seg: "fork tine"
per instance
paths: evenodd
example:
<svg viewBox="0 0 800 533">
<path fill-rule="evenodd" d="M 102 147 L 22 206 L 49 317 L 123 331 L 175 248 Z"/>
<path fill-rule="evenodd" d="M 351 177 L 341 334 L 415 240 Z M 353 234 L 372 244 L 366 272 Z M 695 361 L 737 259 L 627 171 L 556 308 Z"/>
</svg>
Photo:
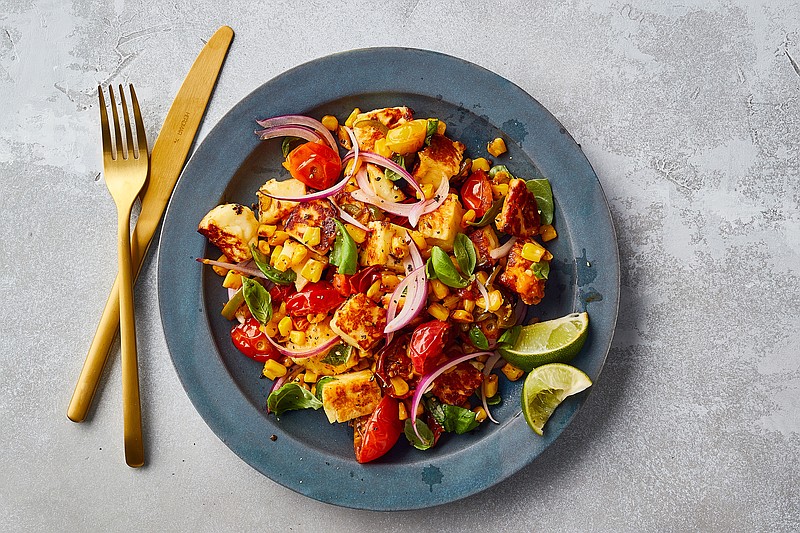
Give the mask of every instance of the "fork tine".
<svg viewBox="0 0 800 533">
<path fill-rule="evenodd" d="M 112 112 L 114 127 L 116 155 L 116 159 L 123 158 L 124 155 L 117 107 L 114 95 L 113 86 L 108 86 Z"/>
<path fill-rule="evenodd" d="M 99 105 L 100 109 L 101 121 L 102 145 L 104 157 L 113 157 L 109 125 L 105 99 L 104 99 L 102 87 L 98 86 Z"/>
<path fill-rule="evenodd" d="M 127 145 L 127 150 L 126 154 L 127 158 L 133 158 L 134 156 L 133 136 L 131 130 L 131 124 L 126 100 L 123 85 L 119 84 L 119 89 L 125 129 Z"/>
<path fill-rule="evenodd" d="M 144 154 L 145 158 L 149 157 L 145 130 L 138 101 L 133 84 L 129 84 L 129 88 L 130 90 L 136 129 L 136 134 L 138 142 L 138 147 L 137 158 L 141 158 Z"/>
</svg>

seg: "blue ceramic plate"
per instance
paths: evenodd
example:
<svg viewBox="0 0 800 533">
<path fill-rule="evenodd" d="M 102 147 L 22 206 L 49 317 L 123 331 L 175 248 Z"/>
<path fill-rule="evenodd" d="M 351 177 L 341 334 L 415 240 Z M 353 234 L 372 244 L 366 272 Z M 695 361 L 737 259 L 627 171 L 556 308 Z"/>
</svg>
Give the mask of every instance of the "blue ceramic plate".
<svg viewBox="0 0 800 533">
<path fill-rule="evenodd" d="M 438 117 L 447 124 L 447 135 L 466 144 L 469 157 L 486 156 L 486 140 L 504 137 L 510 151 L 496 160 L 518 177 L 549 177 L 555 194 L 557 239 L 547 244 L 554 255 L 546 299 L 529 314 L 546 320 L 588 308 L 592 325 L 587 343 L 573 363 L 596 381 L 606 358 L 616 322 L 619 291 L 618 251 L 610 212 L 598 179 L 579 146 L 548 111 L 520 88 L 500 76 L 468 62 L 434 52 L 399 48 L 375 48 L 342 53 L 303 64 L 262 85 L 239 103 L 217 124 L 193 155 L 176 186 L 163 226 L 158 263 L 159 304 L 166 338 L 176 370 L 191 401 L 217 436 L 248 464 L 280 484 L 315 499 L 340 506 L 378 510 L 416 509 L 447 503 L 484 490 L 526 466 L 549 446 L 572 420 L 585 398 L 586 392 L 564 401 L 547 424 L 544 438 L 532 433 L 519 411 L 522 381 L 511 383 L 501 377 L 502 404 L 492 409 L 500 424 L 485 423 L 470 435 L 444 435 L 436 448 L 422 452 L 410 447 L 403 437 L 389 454 L 365 466 L 354 461 L 352 429 L 345 424 L 329 425 L 321 411 L 293 411 L 278 419 L 264 412 L 269 380 L 259 379 L 261 366 L 238 353 L 229 340 L 230 323 L 218 313 L 227 297 L 217 274 L 193 260 L 219 254 L 196 230 L 199 220 L 220 202 L 255 203 L 257 188 L 269 178 L 283 176 L 279 141 L 260 142 L 254 134 L 255 119 L 291 113 L 347 117 L 354 107 L 365 109 L 401 105 L 410 106 L 419 117 Z"/>
</svg>

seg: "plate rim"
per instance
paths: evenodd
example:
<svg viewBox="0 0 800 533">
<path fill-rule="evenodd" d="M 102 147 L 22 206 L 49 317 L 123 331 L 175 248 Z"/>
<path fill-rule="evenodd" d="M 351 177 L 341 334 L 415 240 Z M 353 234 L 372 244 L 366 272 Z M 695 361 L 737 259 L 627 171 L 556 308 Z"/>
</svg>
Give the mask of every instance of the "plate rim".
<svg viewBox="0 0 800 533">
<path fill-rule="evenodd" d="M 594 387 L 573 400 L 573 409 L 563 419 L 562 424 L 535 454 L 513 464 L 511 468 L 500 467 L 497 475 L 487 482 L 478 483 L 459 490 L 446 490 L 425 492 L 425 497 L 416 501 L 397 504 L 390 501 L 357 501 L 323 497 L 313 491 L 310 483 L 303 484 L 303 479 L 290 478 L 265 471 L 264 463 L 254 464 L 252 450 L 242 451 L 242 442 L 236 435 L 224 434 L 225 426 L 219 418 L 220 414 L 207 404 L 208 396 L 221 392 L 212 383 L 200 387 L 196 380 L 191 380 L 186 367 L 177 356 L 175 333 L 168 331 L 167 325 L 172 322 L 166 302 L 168 294 L 163 282 L 168 276 L 163 243 L 169 240 L 170 222 L 176 202 L 174 193 L 182 189 L 185 175 L 190 174 L 206 150 L 202 146 L 208 141 L 215 138 L 215 133 L 236 115 L 237 110 L 273 85 L 321 65 L 362 58 L 394 56 L 408 60 L 414 56 L 443 61 L 467 70 L 474 70 L 515 91 L 541 114 L 553 126 L 557 127 L 574 154 L 579 154 L 580 163 L 586 165 L 601 200 L 602 214 L 609 224 L 610 232 L 606 236 L 610 241 L 613 256 L 610 264 L 614 272 L 611 288 L 613 292 L 607 295 L 610 299 L 611 326 L 607 333 L 607 339 L 599 349 L 603 356 L 594 360 L 597 364 L 597 371 L 593 378 L 595 383 L 601 373 L 611 347 L 618 317 L 621 277 L 617 236 L 609 203 L 597 174 L 580 147 L 557 119 L 533 97 L 511 81 L 479 65 L 457 57 L 433 51 L 404 47 L 377 47 L 344 51 L 311 60 L 279 74 L 256 88 L 236 103 L 214 126 L 207 136 L 200 142 L 182 172 L 166 210 L 160 234 L 157 262 L 157 285 L 158 303 L 162 326 L 173 366 L 183 387 L 195 408 L 212 431 L 238 456 L 252 467 L 274 481 L 294 491 L 323 502 L 350 508 L 374 510 L 403 510 L 420 509 L 448 503 L 478 493 L 500 482 L 531 463 L 555 440 L 572 421 Z M 396 467 L 401 465 L 362 465 L 359 473 L 376 480 L 374 467 Z M 197 279 L 197 293 L 202 294 L 202 279 Z M 295 441 L 290 444 L 303 449 L 303 443 Z M 210 328 L 206 314 L 205 325 Z M 425 96 L 433 95 L 413 92 Z M 534 160 L 533 155 L 525 153 Z"/>
</svg>

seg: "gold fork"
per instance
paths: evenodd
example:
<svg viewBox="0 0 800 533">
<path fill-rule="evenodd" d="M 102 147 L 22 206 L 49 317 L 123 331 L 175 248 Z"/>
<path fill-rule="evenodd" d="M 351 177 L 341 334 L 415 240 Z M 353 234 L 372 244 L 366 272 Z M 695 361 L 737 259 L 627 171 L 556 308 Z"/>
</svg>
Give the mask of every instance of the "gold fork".
<svg viewBox="0 0 800 533">
<path fill-rule="evenodd" d="M 118 219 L 118 247 L 122 379 L 124 431 L 124 446 L 126 463 L 132 467 L 141 467 L 144 463 L 135 325 L 131 260 L 130 221 L 132 206 L 147 177 L 149 166 L 149 159 L 145 131 L 138 102 L 133 85 L 129 85 L 138 144 L 135 151 L 129 113 L 122 84 L 119 89 L 127 146 L 123 146 L 120 124 L 113 87 L 109 87 L 110 106 L 112 112 L 115 142 L 113 147 L 102 87 L 98 87 L 100 107 L 105 182 L 116 204 Z"/>
</svg>

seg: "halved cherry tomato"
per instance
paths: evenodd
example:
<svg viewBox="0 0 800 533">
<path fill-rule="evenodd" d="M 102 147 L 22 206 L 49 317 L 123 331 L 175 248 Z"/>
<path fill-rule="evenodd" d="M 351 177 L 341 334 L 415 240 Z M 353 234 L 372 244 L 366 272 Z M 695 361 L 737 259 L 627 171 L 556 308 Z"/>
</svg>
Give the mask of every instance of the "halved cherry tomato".
<svg viewBox="0 0 800 533">
<path fill-rule="evenodd" d="M 370 286 L 381 277 L 381 266 L 373 265 L 362 269 L 350 276 L 335 274 L 333 277 L 333 286 L 338 293 L 346 297 L 358 293 L 366 293 Z"/>
<path fill-rule="evenodd" d="M 232 341 L 235 347 L 245 355 L 259 362 L 265 362 L 269 359 L 273 359 L 281 356 L 268 340 L 266 334 L 261 331 L 259 322 L 255 318 L 250 318 L 245 322 L 237 325 L 232 329 L 231 334 Z"/>
<path fill-rule="evenodd" d="M 403 399 L 412 395 L 416 386 L 419 376 L 414 374 L 411 360 L 408 356 L 408 347 L 410 335 L 406 334 L 395 338 L 390 344 L 382 348 L 376 355 L 377 362 L 375 372 L 379 383 L 385 394 L 396 398 Z M 401 395 L 397 395 L 390 379 L 394 377 L 398 377 L 404 380 L 409 386 L 409 390 Z"/>
<path fill-rule="evenodd" d="M 310 314 L 325 313 L 337 308 L 344 300 L 331 283 L 324 281 L 307 284 L 304 289 L 285 298 L 287 313 L 293 317 L 302 316 L 306 316 Z"/>
<path fill-rule="evenodd" d="M 466 208 L 475 210 L 476 218 L 482 217 L 491 207 L 493 202 L 491 184 L 486 174 L 483 170 L 479 170 L 472 173 L 470 177 L 463 184 L 461 190 L 461 198 Z"/>
<path fill-rule="evenodd" d="M 365 463 L 374 460 L 388 452 L 395 444 L 403 430 L 403 425 L 399 419 L 399 404 L 398 400 L 389 396 L 384 396 L 373 413 L 368 417 L 363 417 L 354 423 L 354 448 L 356 459 L 359 463 Z"/>
<path fill-rule="evenodd" d="M 284 165 L 293 177 L 310 187 L 317 189 L 325 189 L 331 186 L 338 180 L 341 173 L 341 163 L 339 158 L 332 148 L 325 144 L 317 142 L 308 142 L 297 147 L 288 154 Z"/>
<path fill-rule="evenodd" d="M 447 321 L 434 320 L 417 326 L 412 335 L 408 352 L 415 372 L 421 375 L 427 374 L 443 363 L 446 358 L 443 353 L 444 348 L 449 340 L 451 326 Z"/>
<path fill-rule="evenodd" d="M 273 304 L 279 303 L 285 301 L 287 297 L 296 291 L 294 285 L 275 285 L 269 289 L 269 291 Z"/>
</svg>

